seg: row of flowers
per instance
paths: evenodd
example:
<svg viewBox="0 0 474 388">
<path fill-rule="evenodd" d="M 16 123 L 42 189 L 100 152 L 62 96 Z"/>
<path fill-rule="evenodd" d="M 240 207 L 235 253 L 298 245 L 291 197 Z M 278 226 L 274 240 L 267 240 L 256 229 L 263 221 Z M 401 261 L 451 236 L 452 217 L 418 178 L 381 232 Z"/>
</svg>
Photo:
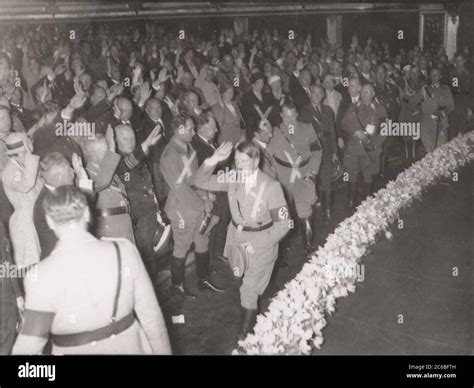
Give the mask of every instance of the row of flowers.
<svg viewBox="0 0 474 388">
<path fill-rule="evenodd" d="M 440 179 L 451 177 L 454 171 L 474 159 L 474 131 L 457 137 L 433 151 L 398 175 L 395 181 L 391 181 L 382 189 L 361 203 L 354 214 L 340 223 L 331 235 L 327 238 L 326 243 L 315 252 L 296 277 L 288 283 L 272 300 L 266 313 L 258 316 L 254 332 L 241 341 L 233 354 L 263 355 L 290 354 L 310 354 L 313 347 L 320 348 L 323 343 L 322 331 L 326 324 L 325 314 L 334 312 L 336 299 L 355 291 L 357 274 L 354 270 L 371 245 L 376 242 L 376 238 L 384 233 L 386 237 L 390 238 L 389 226 L 398 218 L 400 211 L 422 196 L 422 191 Z"/>
</svg>

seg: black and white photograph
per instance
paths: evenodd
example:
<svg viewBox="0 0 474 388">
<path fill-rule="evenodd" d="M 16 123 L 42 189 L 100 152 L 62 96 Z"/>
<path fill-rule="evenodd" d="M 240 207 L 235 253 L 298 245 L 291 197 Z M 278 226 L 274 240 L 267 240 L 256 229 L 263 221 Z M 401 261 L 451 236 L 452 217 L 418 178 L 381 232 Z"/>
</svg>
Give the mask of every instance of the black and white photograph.
<svg viewBox="0 0 474 388">
<path fill-rule="evenodd" d="M 452 386 L 460 382 L 460 356 L 474 356 L 473 240 L 474 148 L 474 2 L 387 2 L 383 3 L 293 2 L 0 1 L 0 355 L 0 361 L 17 360 L 12 374 L 20 381 L 56 381 L 55 355 L 201 356 L 312 356 L 307 368 L 321 360 L 337 363 L 335 356 L 449 356 L 458 361 L 406 361 L 397 378 L 401 385 Z M 79 361 L 96 363 L 92 357 Z"/>
</svg>

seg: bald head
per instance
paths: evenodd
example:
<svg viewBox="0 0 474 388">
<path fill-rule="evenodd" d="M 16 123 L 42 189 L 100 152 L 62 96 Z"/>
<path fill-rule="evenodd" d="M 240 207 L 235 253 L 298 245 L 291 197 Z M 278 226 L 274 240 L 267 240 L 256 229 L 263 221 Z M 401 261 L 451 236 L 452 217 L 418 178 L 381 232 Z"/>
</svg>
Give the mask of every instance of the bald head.
<svg viewBox="0 0 474 388">
<path fill-rule="evenodd" d="M 115 100 L 114 105 L 114 112 L 116 116 L 120 119 L 124 121 L 126 121 L 130 120 L 132 113 L 132 104 L 130 100 L 129 100 L 125 97 L 119 97 Z"/>
<path fill-rule="evenodd" d="M 84 146 L 84 153 L 88 162 L 97 163 L 95 164 L 100 164 L 104 158 L 108 150 L 108 146 L 105 138 L 103 135 L 97 134 L 94 138 L 88 139 Z"/>
<path fill-rule="evenodd" d="M 358 96 L 361 89 L 361 85 L 360 80 L 358 77 L 354 77 L 350 79 L 348 89 L 349 93 L 351 97 L 355 97 Z"/>
<path fill-rule="evenodd" d="M 162 114 L 162 110 L 160 101 L 156 98 L 151 98 L 146 102 L 145 109 L 145 110 L 150 118 L 153 120 L 157 120 L 161 118 Z"/>
<path fill-rule="evenodd" d="M 362 102 L 366 104 L 370 104 L 372 101 L 375 95 L 375 91 L 373 85 L 371 84 L 364 84 L 366 85 L 362 86 L 361 93 L 361 98 Z"/>
</svg>

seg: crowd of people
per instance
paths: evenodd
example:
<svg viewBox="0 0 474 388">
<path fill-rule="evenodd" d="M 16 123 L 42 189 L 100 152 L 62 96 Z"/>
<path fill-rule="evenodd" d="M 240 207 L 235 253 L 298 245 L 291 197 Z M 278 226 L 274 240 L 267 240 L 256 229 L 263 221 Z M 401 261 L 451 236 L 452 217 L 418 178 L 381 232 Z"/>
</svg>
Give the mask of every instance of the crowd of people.
<svg viewBox="0 0 474 388">
<path fill-rule="evenodd" d="M 2 277 L 1 354 L 41 353 L 49 341 L 52 353 L 140 353 L 169 354 L 171 350 L 164 318 L 153 288 L 163 251 L 172 250 L 170 294 L 171 324 L 184 324 L 183 303 L 198 296 L 185 283 L 185 269 L 188 253 L 193 250 L 199 291 L 226 292 L 214 279 L 216 260 L 228 262 L 239 282 L 242 312 L 240 337 L 251 331 L 258 312 L 258 302 L 269 283 L 276 261 L 283 269 L 286 264 L 281 254 L 293 229 L 301 235 L 303 249 L 308 256 L 315 248 L 315 208 L 320 206 L 323 222 L 331 222 L 335 181 L 343 170 L 346 174 L 348 212 L 389 178 L 390 155 L 399 151 L 411 162 L 457 135 L 472 129 L 474 57 L 466 46 L 450 61 L 444 51 L 423 51 L 418 47 L 395 50 L 388 43 L 369 38 L 362 43 L 355 34 L 347 47 L 332 45 L 309 35 L 297 34 L 291 39 L 278 28 L 237 35 L 233 29 L 190 34 L 150 22 L 138 25 L 124 22 L 119 24 L 86 25 L 71 31 L 67 25 L 13 26 L 3 30 L 0 63 L 0 239 L 3 265 L 8 262 L 27 269 L 37 268 L 36 275 L 17 279 Z M 420 141 L 415 132 L 386 136 L 379 129 L 392 122 L 420 128 Z"/>
</svg>

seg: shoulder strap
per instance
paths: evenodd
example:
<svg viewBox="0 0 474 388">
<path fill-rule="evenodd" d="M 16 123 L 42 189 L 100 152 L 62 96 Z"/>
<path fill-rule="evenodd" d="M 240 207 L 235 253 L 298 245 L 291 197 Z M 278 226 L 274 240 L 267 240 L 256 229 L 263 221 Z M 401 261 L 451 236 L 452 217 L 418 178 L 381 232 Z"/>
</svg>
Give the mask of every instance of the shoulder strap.
<svg viewBox="0 0 474 388">
<path fill-rule="evenodd" d="M 121 287 L 121 271 L 122 273 L 121 264 L 121 253 L 118 244 L 114 241 L 112 242 L 116 251 L 117 257 L 118 271 L 118 275 L 116 291 L 114 299 L 113 314 L 112 312 L 111 323 L 112 323 L 116 321 L 116 317 L 118 306 L 118 301 L 120 293 Z"/>
</svg>

